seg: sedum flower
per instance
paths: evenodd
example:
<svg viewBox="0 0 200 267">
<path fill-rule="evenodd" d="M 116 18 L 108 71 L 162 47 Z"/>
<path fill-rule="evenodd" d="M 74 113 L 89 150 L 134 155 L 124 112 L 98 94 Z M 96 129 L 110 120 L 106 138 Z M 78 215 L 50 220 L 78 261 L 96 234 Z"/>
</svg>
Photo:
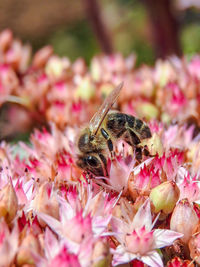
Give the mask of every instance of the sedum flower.
<svg viewBox="0 0 200 267">
<path fill-rule="evenodd" d="M 135 164 L 135 158 L 131 155 L 125 156 L 121 155 L 117 155 L 113 160 L 109 160 L 107 170 L 108 168 L 108 176 L 109 178 L 102 177 L 98 177 L 97 180 L 98 184 L 103 185 L 104 187 L 114 191 L 126 193 L 126 192 L 128 188 L 128 181 L 131 173 Z M 106 182 L 99 180 L 100 178 L 102 179 L 103 178 Z"/>
<path fill-rule="evenodd" d="M 199 55 L 195 56 L 194 56 L 189 63 L 187 67 L 190 74 L 191 75 L 195 78 L 200 79 L 200 73 L 199 75 L 200 65 L 200 59 Z"/>
<path fill-rule="evenodd" d="M 14 256 L 15 257 L 18 250 L 18 246 L 19 240 L 18 241 L 19 236 L 19 232 L 17 224 L 14 224 L 14 228 L 13 226 L 12 230 L 9 230 L 8 226 L 3 218 L 0 218 L 0 266 L 2 267 L 6 266 L 10 266 L 14 260 Z"/>
<path fill-rule="evenodd" d="M 11 180 L 9 183 L 0 190 L 0 217 L 4 217 L 7 223 L 11 223 L 11 222 L 15 217 L 17 213 L 18 207 L 18 201 L 15 190 L 14 191 L 13 185 Z"/>
<path fill-rule="evenodd" d="M 78 257 L 74 254 L 69 253 L 66 248 L 67 247 L 63 247 L 63 248 L 52 260 L 49 264 L 48 267 L 81 267 L 80 263 L 79 262 Z"/>
<path fill-rule="evenodd" d="M 194 267 L 194 265 L 191 261 L 187 260 L 183 260 L 177 257 L 173 258 L 172 260 L 168 261 L 167 266 L 168 267 Z"/>
<path fill-rule="evenodd" d="M 109 247 L 107 241 L 103 238 L 95 237 L 91 230 L 91 219 L 88 215 L 85 219 L 80 211 L 79 214 L 74 218 L 65 222 L 65 230 L 63 227 L 62 233 L 56 225 L 54 220 L 54 224 L 55 225 L 51 224 L 51 228 L 58 234 L 58 239 L 47 227 L 45 232 L 44 243 L 45 257 L 38 256 L 38 260 L 39 266 L 53 266 L 54 260 L 61 260 L 60 256 L 63 251 L 63 245 L 68 249 L 68 253 L 76 255 L 78 261 L 81 265 L 80 266 L 86 267 L 95 266 L 93 267 L 101 266 L 102 263 L 105 266 L 109 266 L 110 258 L 110 252 Z M 45 218 L 43 215 L 43 219 Z M 95 232 L 95 230 L 92 231 Z"/>
<path fill-rule="evenodd" d="M 152 119 L 156 119 L 158 117 L 159 113 L 159 111 L 157 107 L 151 103 L 147 102 L 143 102 L 143 103 L 138 102 L 137 106 L 136 107 L 136 111 L 138 116 L 142 118 L 144 117 L 145 118 L 148 120 Z"/>
<path fill-rule="evenodd" d="M 107 242 L 107 240 L 101 239 L 99 239 L 95 244 L 93 250 L 92 256 L 92 260 L 93 264 L 92 267 L 110 266 L 111 260 L 111 256 L 109 246 Z"/>
<path fill-rule="evenodd" d="M 34 254 L 38 253 L 39 255 L 41 252 L 41 247 L 37 236 L 31 232 L 27 231 L 25 236 L 22 241 L 19 247 L 16 260 L 18 266 L 22 266 L 25 264 L 34 264 L 35 262 Z"/>
<path fill-rule="evenodd" d="M 42 48 L 38 51 L 37 52 L 34 56 L 32 63 L 33 68 L 40 68 L 44 67 L 50 57 L 53 53 L 53 49 L 50 45 L 46 46 Z"/>
<path fill-rule="evenodd" d="M 184 175 L 183 181 L 178 185 L 178 186 L 180 190 L 180 200 L 183 199 L 187 198 L 191 204 L 193 202 L 199 203 L 200 199 L 200 190 L 198 182 L 198 179 L 195 177 L 192 178 L 188 172 L 185 177 Z"/>
<path fill-rule="evenodd" d="M 160 184 L 160 176 L 158 170 L 156 172 L 153 167 L 154 166 L 148 167 L 146 166 L 143 161 L 142 165 L 144 166 L 140 169 L 139 173 L 136 173 L 134 176 L 134 171 L 132 174 L 129 180 L 129 193 L 131 196 L 133 200 L 140 195 L 147 196 L 149 195 L 151 189 L 155 187 Z"/>
<path fill-rule="evenodd" d="M 66 70 L 67 71 L 69 69 L 71 64 L 69 59 L 67 58 L 59 58 L 58 56 L 54 55 L 51 54 L 51 57 L 49 57 L 46 65 L 45 66 L 45 71 L 47 75 L 48 75 L 50 79 L 55 80 L 62 76 Z"/>
<path fill-rule="evenodd" d="M 82 100 L 88 101 L 94 97 L 95 93 L 95 89 L 93 83 L 92 83 L 90 78 L 86 76 L 84 79 L 82 79 L 79 85 L 76 90 L 75 96 L 77 97 L 75 98 L 80 98 Z"/>
<path fill-rule="evenodd" d="M 89 239 L 93 242 L 93 238 L 97 238 L 108 234 L 108 229 L 107 228 L 112 216 L 111 213 L 112 207 L 116 204 L 111 200 L 107 199 L 106 195 L 99 192 L 100 195 L 93 196 L 92 191 L 86 192 L 86 201 L 82 198 L 84 195 L 77 194 L 76 190 L 70 190 L 68 195 L 67 193 L 68 201 L 62 197 L 58 198 L 60 207 L 59 212 L 59 220 L 52 217 L 48 215 L 43 213 L 39 213 L 39 218 L 43 220 L 55 233 L 57 233 L 60 238 L 64 239 L 69 246 L 73 249 L 72 251 L 76 253 L 81 244 Z M 79 197 L 82 196 L 81 199 L 81 203 Z M 103 200 L 105 196 L 106 200 Z"/>
<path fill-rule="evenodd" d="M 178 187 L 175 182 L 171 181 L 167 181 L 167 182 L 162 183 L 151 190 L 149 197 L 153 204 L 155 213 L 157 213 L 161 211 L 166 214 L 170 214 L 173 210 L 179 198 L 180 192 L 179 188 Z"/>
<path fill-rule="evenodd" d="M 44 182 L 40 187 L 35 197 L 31 206 L 35 212 L 42 212 L 51 216 L 57 219 L 59 219 L 59 206 L 58 201 L 56 197 L 56 194 L 53 189 L 51 184 Z M 40 219 L 40 224 L 44 226 L 45 225 Z"/>
<path fill-rule="evenodd" d="M 194 233 L 189 241 L 188 245 L 189 245 L 190 252 L 190 256 L 199 266 L 200 262 L 200 236 L 199 232 L 195 233 Z M 199 228 L 199 224 L 197 228 L 198 230 Z"/>
<path fill-rule="evenodd" d="M 174 240 L 183 236 L 182 234 L 173 231 L 161 229 L 153 229 L 155 222 L 156 221 L 152 222 L 152 218 L 149 199 L 139 208 L 133 219 L 128 222 L 123 221 L 115 218 L 112 221 L 112 228 L 115 233 L 115 237 L 119 242 L 119 244 L 115 250 L 113 250 L 113 266 L 133 261 L 135 258 L 150 266 L 164 266 L 160 254 L 155 250 L 163 247 L 168 246 L 172 244 Z"/>
<path fill-rule="evenodd" d="M 13 34 L 11 30 L 10 29 L 7 29 L 3 30 L 0 34 L 0 48 L 1 52 L 2 52 L 6 51 L 12 42 L 13 40 Z"/>
<path fill-rule="evenodd" d="M 173 211 L 170 222 L 170 229 L 178 232 L 184 234 L 181 238 L 181 240 L 185 243 L 187 243 L 191 237 L 194 229 L 197 225 L 199 223 L 199 219 L 193 207 L 189 202 L 187 199 L 182 199 L 176 206 Z"/>
</svg>

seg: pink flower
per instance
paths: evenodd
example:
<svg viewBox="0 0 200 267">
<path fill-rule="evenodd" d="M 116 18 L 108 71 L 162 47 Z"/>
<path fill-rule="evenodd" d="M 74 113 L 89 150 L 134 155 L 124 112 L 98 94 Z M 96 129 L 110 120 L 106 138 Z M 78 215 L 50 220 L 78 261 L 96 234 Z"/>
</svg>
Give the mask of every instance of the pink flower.
<svg viewBox="0 0 200 267">
<path fill-rule="evenodd" d="M 183 236 L 183 235 L 173 231 L 161 229 L 153 229 L 156 221 L 152 222 L 152 217 L 150 207 L 150 203 L 148 199 L 139 209 L 133 219 L 126 222 L 116 218 L 112 219 L 112 228 L 115 233 L 115 236 L 120 243 L 114 251 L 113 249 L 113 266 L 125 263 L 130 262 L 135 259 L 137 259 L 150 266 L 164 266 L 160 254 L 155 250 L 163 247 L 168 246 L 172 244 L 174 240 Z"/>
<path fill-rule="evenodd" d="M 13 34 L 11 30 L 10 29 L 7 29 L 3 30 L 0 34 L 0 48 L 1 52 L 3 52 L 7 50 L 7 49 L 10 45 L 13 40 Z"/>
<path fill-rule="evenodd" d="M 152 164 L 150 167 L 147 167 L 144 163 L 144 167 L 140 169 L 140 171 L 139 173 L 135 175 L 133 174 L 129 180 L 129 191 L 131 195 L 132 199 L 134 199 L 139 195 L 148 195 L 151 189 L 155 187 L 161 183 L 161 178 L 158 170 L 155 171 L 155 170 Z"/>
<path fill-rule="evenodd" d="M 67 247 L 63 247 L 63 248 L 52 260 L 48 266 L 49 267 L 81 267 L 77 256 L 68 252 L 66 248 Z"/>
<path fill-rule="evenodd" d="M 163 170 L 164 171 L 168 180 L 174 180 L 177 174 L 179 168 L 183 162 L 184 160 L 184 152 L 177 149 L 169 149 L 171 150 L 166 150 L 166 152 L 160 157 L 157 156 L 153 159 L 151 164 L 152 164 L 154 168 L 154 172 L 156 172 L 158 169 L 159 171 L 160 176 Z"/>
<path fill-rule="evenodd" d="M 45 266 L 51 267 L 55 266 L 56 267 L 80 267 L 82 266 L 79 261 L 78 256 L 69 251 L 64 243 L 59 241 L 56 237 L 49 229 L 50 228 L 46 228 L 44 238 L 44 257 L 38 254 L 34 253 L 34 257 L 38 266 L 41 267 L 47 267 Z"/>
<path fill-rule="evenodd" d="M 0 217 L 4 217 L 7 223 L 11 223 L 15 217 L 19 208 L 18 201 L 12 182 L 12 180 L 9 181 L 0 191 Z"/>
<path fill-rule="evenodd" d="M 188 267 L 193 266 L 192 261 L 187 260 L 183 260 L 177 257 L 174 258 L 170 261 L 167 263 L 167 267 Z"/>
<path fill-rule="evenodd" d="M 40 68 L 44 67 L 44 66 L 50 57 L 53 53 L 53 48 L 50 46 L 46 46 L 42 48 L 34 55 L 32 63 L 33 68 Z"/>
<path fill-rule="evenodd" d="M 186 198 L 190 201 L 190 203 L 194 202 L 199 203 L 200 199 L 200 193 L 199 182 L 197 178 L 195 177 L 192 178 L 188 172 L 187 176 L 185 176 L 182 182 L 178 185 L 180 190 L 180 200 Z"/>
<path fill-rule="evenodd" d="M 103 200 L 105 195 L 100 193 L 100 195 L 93 196 L 89 188 L 86 196 L 86 200 L 82 199 L 83 195 L 79 200 L 79 195 L 74 191 L 69 191 L 68 201 L 61 197 L 58 198 L 60 206 L 60 215 L 58 220 L 48 215 L 43 213 L 39 213 L 39 218 L 46 222 L 53 231 L 58 234 L 60 238 L 64 238 L 64 239 L 70 247 L 74 248 L 73 252 L 77 252 L 78 249 L 84 240 L 87 240 L 94 237 L 98 237 L 103 236 L 108 234 L 108 230 L 107 228 L 112 216 L 111 212 L 112 208 L 110 207 L 116 203 L 111 200 L 111 205 L 108 204 L 104 205 L 105 209 L 102 209 L 102 204 L 110 201 L 108 200 Z"/>
<path fill-rule="evenodd" d="M 187 200 L 189 199 L 182 199 L 182 200 L 178 202 L 178 203 L 174 209 L 171 217 L 170 224 L 170 229 L 171 229 L 178 232 L 183 234 L 183 236 L 181 238 L 182 241 L 186 244 L 187 244 L 192 235 L 195 228 L 199 223 L 199 219 L 192 204 Z"/>
<path fill-rule="evenodd" d="M 125 193 L 127 191 L 128 185 L 128 180 L 131 173 L 135 164 L 135 158 L 131 155 L 125 156 L 121 155 L 117 155 L 112 161 L 110 160 L 108 161 L 108 165 L 107 170 L 108 168 L 108 174 L 109 178 L 103 177 L 97 177 L 96 182 L 97 180 L 97 183 L 111 190 L 112 190 Z M 105 182 L 102 180 L 104 178 Z"/>
<path fill-rule="evenodd" d="M 188 66 L 188 70 L 191 76 L 197 79 L 200 79 L 200 73 L 199 75 L 200 67 L 200 56 L 197 55 L 196 57 L 195 55 L 189 63 Z"/>
<path fill-rule="evenodd" d="M 59 219 L 59 206 L 57 198 L 57 195 L 54 189 L 52 184 L 45 182 L 39 187 L 39 189 L 36 194 L 34 199 L 30 205 L 33 209 L 33 211 L 38 212 L 42 212 L 51 216 L 57 219 Z M 44 222 L 41 220 L 39 220 L 41 225 L 45 226 Z"/>
<path fill-rule="evenodd" d="M 16 223 L 11 231 L 10 231 L 8 227 L 3 218 L 1 218 L 0 221 L 0 265 L 3 266 L 9 266 L 13 261 L 18 249 L 18 242 L 19 244 L 18 238 L 19 236 L 17 224 Z"/>
</svg>

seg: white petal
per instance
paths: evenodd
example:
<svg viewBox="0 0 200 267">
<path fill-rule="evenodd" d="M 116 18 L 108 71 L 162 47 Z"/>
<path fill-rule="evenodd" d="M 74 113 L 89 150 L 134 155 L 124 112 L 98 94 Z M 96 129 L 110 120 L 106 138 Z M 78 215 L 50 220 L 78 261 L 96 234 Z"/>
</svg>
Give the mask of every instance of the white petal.
<svg viewBox="0 0 200 267">
<path fill-rule="evenodd" d="M 140 207 L 135 216 L 132 223 L 132 230 L 138 228 L 143 228 L 141 227 L 145 226 L 146 230 L 151 231 L 152 225 L 152 218 L 151 213 L 150 202 L 148 198 L 141 207 Z"/>
<path fill-rule="evenodd" d="M 181 167 L 178 168 L 177 173 L 176 181 L 177 185 L 179 185 L 183 182 L 184 178 L 188 176 L 188 170 L 185 168 L 181 166 Z"/>
<path fill-rule="evenodd" d="M 153 157 L 146 160 L 134 168 L 133 171 L 134 175 L 137 175 L 139 173 L 142 168 L 144 168 L 144 165 L 148 166 L 150 163 L 154 158 Z"/>
<path fill-rule="evenodd" d="M 55 257 L 59 252 L 60 246 L 59 248 L 59 243 L 56 237 L 48 227 L 46 227 L 45 234 L 45 254 L 47 259 L 51 259 Z"/>
<path fill-rule="evenodd" d="M 109 223 L 112 217 L 112 215 L 107 216 L 109 217 L 104 217 L 100 216 L 96 217 L 93 218 L 92 227 L 93 232 L 95 236 L 99 236 L 106 230 Z"/>
<path fill-rule="evenodd" d="M 145 256 L 142 256 L 141 259 L 141 261 L 149 266 L 154 267 L 163 267 L 164 265 L 162 260 L 158 252 L 154 251 L 150 252 Z"/>
<path fill-rule="evenodd" d="M 125 234 L 131 232 L 132 229 L 130 229 L 129 225 L 125 222 L 119 219 L 120 218 L 113 217 L 111 220 L 111 226 L 112 230 L 115 234 L 115 236 L 121 244 L 123 242 L 124 238 Z"/>
<path fill-rule="evenodd" d="M 155 248 L 160 248 L 171 245 L 177 239 L 182 237 L 183 235 L 183 234 L 173 231 L 169 230 L 165 230 L 157 229 L 154 232 L 155 244 Z"/>
<path fill-rule="evenodd" d="M 62 229 L 62 225 L 59 221 L 52 217 L 46 214 L 42 213 L 37 213 L 38 217 L 45 221 L 51 229 L 59 235 L 61 236 L 63 235 L 62 232 L 63 232 Z"/>
<path fill-rule="evenodd" d="M 112 266 L 116 266 L 120 264 L 127 263 L 131 261 L 136 258 L 137 258 L 136 254 L 134 254 L 126 252 L 126 250 L 120 245 L 115 249 L 117 250 L 111 251 L 114 253 L 113 257 Z"/>
<path fill-rule="evenodd" d="M 75 216 L 75 211 L 69 203 L 63 198 L 59 196 L 57 196 L 58 201 L 60 205 L 60 211 L 59 211 L 61 219 L 61 222 L 64 223 Z"/>
</svg>

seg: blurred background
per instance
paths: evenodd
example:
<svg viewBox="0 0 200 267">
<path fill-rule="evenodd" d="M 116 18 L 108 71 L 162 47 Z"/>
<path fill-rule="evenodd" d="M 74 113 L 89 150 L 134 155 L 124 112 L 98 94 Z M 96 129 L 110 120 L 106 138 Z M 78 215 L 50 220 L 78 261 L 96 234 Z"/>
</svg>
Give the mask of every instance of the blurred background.
<svg viewBox="0 0 200 267">
<path fill-rule="evenodd" d="M 56 53 L 61 56 L 68 56 L 72 61 L 78 57 L 84 57 L 88 63 L 93 55 L 97 53 L 104 52 L 108 53 L 119 51 L 125 56 L 133 52 L 137 54 L 137 64 L 145 63 L 152 64 L 157 57 L 165 58 L 169 55 L 174 54 L 181 56 L 183 54 L 191 55 L 200 51 L 200 0 L 97 0 L 58 0 L 60 1 L 50 0 L 46 1 L 36 0 L 32 1 L 28 0 L 0 0 L 0 30 L 10 28 L 14 33 L 17 36 L 25 42 L 30 42 L 35 51 L 46 44 L 51 44 L 54 48 Z"/>
<path fill-rule="evenodd" d="M 33 127 L 40 127 L 50 121 L 62 121 L 62 126 L 70 122 L 66 122 L 69 110 L 75 110 L 81 114 L 81 102 L 86 103 L 85 95 L 80 96 L 80 92 L 90 92 L 91 98 L 95 88 L 86 74 L 87 67 L 82 60 L 77 60 L 72 67 L 75 74 L 76 70 L 80 79 L 76 85 L 77 94 L 72 102 L 68 101 L 67 90 L 63 87 L 66 94 L 66 99 L 63 100 L 58 81 L 58 77 L 50 81 L 47 71 L 52 71 L 56 65 L 62 66 L 62 71 L 69 64 L 68 60 L 57 59 L 45 65 L 52 52 L 51 47 L 47 47 L 34 58 L 32 67 L 28 68 L 29 60 L 29 46 L 22 46 L 21 42 L 30 44 L 34 53 L 42 47 L 48 45 L 53 46 L 54 52 L 60 56 L 66 56 L 73 62 L 80 57 L 84 58 L 89 66 L 92 57 L 102 53 L 109 54 L 121 52 L 124 57 L 131 55 L 128 62 L 135 66 L 135 55 L 136 59 L 136 66 L 140 66 L 145 63 L 153 66 L 157 58 L 166 58 L 172 55 L 180 56 L 184 55 L 189 58 L 200 52 L 200 0 L 73 0 L 50 0 L 46 1 L 36 0 L 0 0 L 0 32 L 9 28 L 20 41 L 12 41 L 12 33 L 8 31 L 1 40 L 1 44 L 11 39 L 9 45 L 0 52 L 0 60 L 8 60 L 11 69 L 4 66 L 0 69 L 0 74 L 3 73 L 4 80 L 0 80 L 0 95 L 5 94 L 5 101 L 0 102 L 0 139 L 18 140 L 17 134 L 19 131 L 19 139 L 27 139 Z M 131 86 L 136 81 L 138 88 L 142 88 L 151 84 L 151 71 L 144 67 L 144 71 L 132 73 L 131 80 L 128 75 L 129 70 L 123 69 L 121 75 L 127 75 L 131 82 L 126 83 Z M 59 76 L 62 86 L 63 79 L 70 88 L 74 88 L 71 74 L 66 71 L 66 76 Z M 106 72 L 102 67 L 98 58 L 96 62 L 102 71 L 101 76 L 110 70 L 109 59 Z M 24 108 L 20 102 L 23 97 L 28 99 L 29 108 Z M 89 112 L 93 114 L 96 109 L 95 103 Z M 25 64 L 24 70 L 21 71 L 19 62 Z M 198 59 L 194 66 L 194 73 L 199 63 Z M 75 123 L 79 116 L 74 111 Z M 63 111 L 59 105 L 60 103 L 67 110 Z M 84 121 L 88 121 L 88 114 L 85 110 L 86 117 Z M 15 96 L 21 97 L 20 101 L 16 100 Z M 82 87 L 78 85 L 83 78 Z M 119 62 L 124 61 L 122 56 Z M 38 95 L 38 85 L 40 90 Z M 6 84 L 1 85 L 2 81 Z M 152 97 L 152 101 L 156 100 Z"/>
</svg>

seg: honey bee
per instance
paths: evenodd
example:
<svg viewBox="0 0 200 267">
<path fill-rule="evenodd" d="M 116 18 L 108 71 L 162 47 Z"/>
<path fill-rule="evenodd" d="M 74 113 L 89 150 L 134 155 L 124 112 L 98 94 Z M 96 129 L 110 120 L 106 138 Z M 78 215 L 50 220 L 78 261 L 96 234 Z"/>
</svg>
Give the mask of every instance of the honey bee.
<svg viewBox="0 0 200 267">
<path fill-rule="evenodd" d="M 140 160 L 142 156 L 142 147 L 140 146 L 141 140 L 146 139 L 151 137 L 151 132 L 148 126 L 141 120 L 131 115 L 129 115 L 119 112 L 110 110 L 113 105 L 117 99 L 121 90 L 123 86 L 123 82 L 110 93 L 103 103 L 99 109 L 94 115 L 90 121 L 89 126 L 82 130 L 77 141 L 77 145 L 79 152 L 77 156 L 77 165 L 84 170 L 88 171 L 96 176 L 108 176 L 107 169 L 107 152 L 110 151 L 111 157 L 114 155 L 114 151 L 113 140 L 121 139 L 131 145 L 135 150 L 137 160 Z M 148 152 L 145 148 L 146 154 L 148 154 Z"/>
</svg>

